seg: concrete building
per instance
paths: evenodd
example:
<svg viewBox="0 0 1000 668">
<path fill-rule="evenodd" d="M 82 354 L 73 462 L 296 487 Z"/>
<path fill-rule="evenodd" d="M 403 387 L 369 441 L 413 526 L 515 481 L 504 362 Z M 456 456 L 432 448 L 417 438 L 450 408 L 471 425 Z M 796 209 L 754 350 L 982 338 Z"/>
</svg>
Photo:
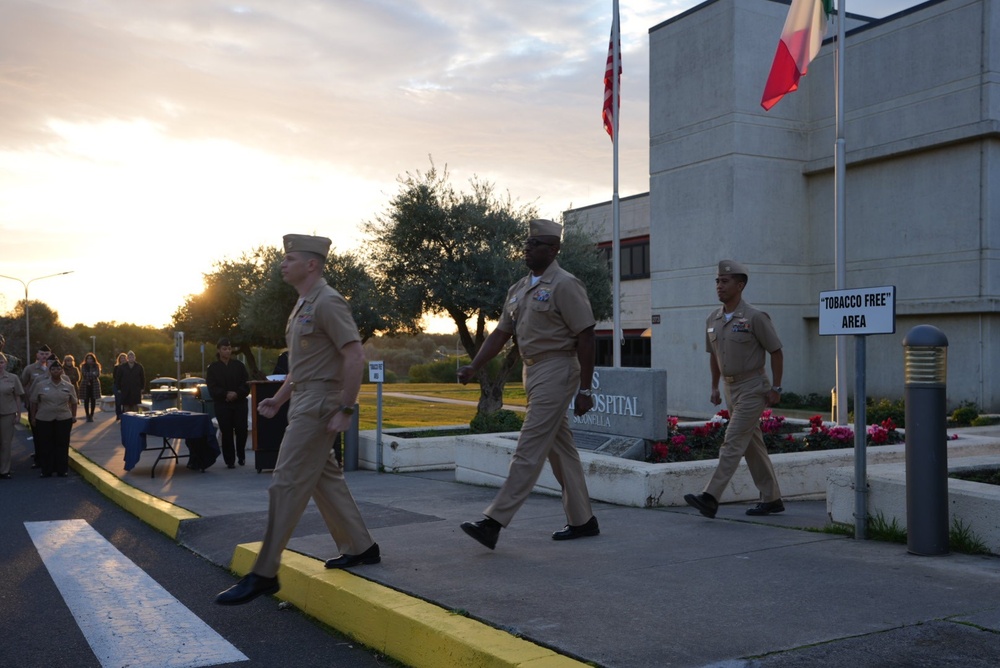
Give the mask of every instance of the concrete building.
<svg viewBox="0 0 1000 668">
<path fill-rule="evenodd" d="M 629 367 L 651 367 L 650 294 L 650 226 L 649 193 L 637 195 L 620 199 L 620 251 L 621 287 L 620 306 L 622 331 L 625 341 L 622 351 L 622 365 Z M 566 224 L 582 226 L 603 241 L 599 244 L 610 268 L 613 225 L 611 203 L 604 203 L 563 212 Z M 613 324 L 610 320 L 599 323 L 595 330 L 598 366 L 611 366 L 613 362 L 612 335 Z"/>
<path fill-rule="evenodd" d="M 773 317 L 785 346 L 785 390 L 828 395 L 835 376 L 835 339 L 818 335 L 818 293 L 834 289 L 834 47 L 828 40 L 796 92 L 765 113 L 758 104 L 789 5 L 771 0 L 711 0 L 650 30 L 650 191 L 645 205 L 642 196 L 627 199 L 634 208 L 649 207 L 650 301 L 652 367 L 667 368 L 669 411 L 689 415 L 710 412 L 708 362 L 704 347 L 704 319 L 716 303 L 713 280 L 717 260 L 728 256 L 748 264 L 752 276 L 744 296 Z M 868 396 L 902 397 L 904 385 L 901 340 L 915 324 L 932 323 L 948 335 L 948 405 L 970 400 L 985 410 L 1000 411 L 1000 151 L 1000 0 L 946 0 L 929 2 L 878 21 L 848 14 L 846 45 L 847 245 L 847 288 L 896 285 L 897 333 L 868 337 Z M 566 213 L 599 220 L 609 203 Z M 630 319 L 642 320 L 639 305 L 631 304 Z M 847 366 L 853 387 L 853 341 Z"/>
</svg>

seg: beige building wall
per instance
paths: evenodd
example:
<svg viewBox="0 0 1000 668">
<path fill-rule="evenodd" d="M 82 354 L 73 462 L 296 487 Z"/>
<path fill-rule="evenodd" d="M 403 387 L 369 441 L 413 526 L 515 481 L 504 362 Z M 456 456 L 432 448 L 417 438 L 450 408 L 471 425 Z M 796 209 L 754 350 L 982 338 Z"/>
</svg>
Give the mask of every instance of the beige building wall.
<svg viewBox="0 0 1000 668">
<path fill-rule="evenodd" d="M 648 207 L 651 250 L 649 313 L 661 319 L 652 329 L 653 367 L 668 369 L 668 413 L 688 415 L 710 414 L 708 358 L 704 350 L 704 320 L 715 306 L 714 275 L 717 260 L 727 257 L 743 261 L 752 271 L 745 298 L 772 315 L 785 346 L 785 390 L 827 395 L 834 384 L 834 338 L 818 336 L 818 295 L 834 288 L 834 127 L 833 46 L 826 42 L 799 89 L 766 113 L 758 104 L 789 5 L 767 0 L 715 0 L 650 29 L 650 193 L 628 199 L 634 208 Z M 903 397 L 902 339 L 912 326 L 927 323 L 939 327 L 949 338 L 948 400 L 951 407 L 967 399 L 990 411 L 1000 410 L 1000 0 L 943 0 L 876 21 L 850 15 L 846 42 L 847 244 L 847 287 L 897 286 L 897 333 L 868 337 L 868 396 Z M 585 218 L 610 222 L 609 202 L 571 212 L 586 211 Z M 849 386 L 853 389 L 853 339 L 849 344 Z M 629 316 L 640 320 L 641 305 L 634 301 Z"/>
</svg>

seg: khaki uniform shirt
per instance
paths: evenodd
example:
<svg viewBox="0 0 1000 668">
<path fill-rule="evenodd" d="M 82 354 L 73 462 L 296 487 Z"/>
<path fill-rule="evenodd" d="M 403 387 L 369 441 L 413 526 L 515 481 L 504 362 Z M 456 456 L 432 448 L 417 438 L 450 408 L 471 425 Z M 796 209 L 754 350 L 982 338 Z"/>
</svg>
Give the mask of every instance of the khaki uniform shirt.
<svg viewBox="0 0 1000 668">
<path fill-rule="evenodd" d="M 530 274 L 520 280 L 508 290 L 504 309 L 498 325 L 499 330 L 515 335 L 522 358 L 529 358 L 543 353 L 576 351 L 578 334 L 596 324 L 585 288 L 582 282 L 553 261 L 541 276 L 536 284 L 532 287 Z"/>
<path fill-rule="evenodd" d="M 30 393 L 33 382 L 39 377 L 43 376 L 48 377 L 49 373 L 47 367 L 42 366 L 42 364 L 37 361 L 27 366 L 22 372 L 20 378 L 23 388 Z"/>
<path fill-rule="evenodd" d="M 742 300 L 734 311 L 731 320 L 727 323 L 724 314 L 724 307 L 720 307 L 708 317 L 706 325 L 706 350 L 716 357 L 722 376 L 735 376 L 763 369 L 765 362 L 765 352 L 773 353 L 782 347 L 769 316 Z"/>
<path fill-rule="evenodd" d="M 5 371 L 0 377 L 0 415 L 12 415 L 19 412 L 19 401 L 24 394 L 24 390 L 19 378 L 15 374 Z"/>
<path fill-rule="evenodd" d="M 31 401 L 38 404 L 35 416 L 36 421 L 50 421 L 70 419 L 74 416 L 69 401 L 77 402 L 77 396 L 74 386 L 63 377 L 58 384 L 54 383 L 50 379 L 40 378 L 35 381 L 31 393 Z"/>
<path fill-rule="evenodd" d="M 294 383 L 324 381 L 333 383 L 335 392 L 342 389 L 344 360 L 341 349 L 349 343 L 361 340 L 348 301 L 321 278 L 307 294 L 299 299 L 286 325 L 286 343 L 289 350 L 289 369 Z"/>
</svg>

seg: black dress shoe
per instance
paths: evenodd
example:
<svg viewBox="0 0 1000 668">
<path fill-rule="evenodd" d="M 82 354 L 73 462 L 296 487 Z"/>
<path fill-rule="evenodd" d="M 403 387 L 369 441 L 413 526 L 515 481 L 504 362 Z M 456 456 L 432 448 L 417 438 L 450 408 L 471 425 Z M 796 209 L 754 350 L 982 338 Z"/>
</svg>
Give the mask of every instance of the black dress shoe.
<svg viewBox="0 0 1000 668">
<path fill-rule="evenodd" d="M 217 595 L 215 603 L 221 605 L 239 605 L 247 603 L 263 595 L 270 595 L 276 593 L 280 588 L 277 577 L 269 578 L 260 576 L 252 572 L 243 578 L 235 585 Z"/>
<path fill-rule="evenodd" d="M 355 566 L 376 564 L 381 561 L 379 545 L 375 543 L 363 553 L 355 555 L 343 554 L 335 558 L 325 561 L 325 569 L 349 568 Z"/>
<path fill-rule="evenodd" d="M 245 459 L 242 458 L 238 460 L 239 467 L 240 466 L 244 466 L 245 464 Z"/>
<path fill-rule="evenodd" d="M 227 464 L 227 469 L 235 469 L 235 465 L 233 464 Z"/>
<path fill-rule="evenodd" d="M 598 522 L 594 515 L 585 524 L 579 525 L 567 525 L 561 530 L 554 532 L 552 535 L 553 540 L 569 540 L 583 537 L 596 536 L 600 533 Z"/>
<path fill-rule="evenodd" d="M 40 464 L 34 463 L 33 463 L 30 468 L 33 469 L 39 469 L 41 468 Z"/>
<path fill-rule="evenodd" d="M 10 473 L 3 473 L 5 474 L 0 474 L 0 479 L 11 479 L 11 477 L 12 477 Z"/>
<path fill-rule="evenodd" d="M 64 478 L 67 477 L 68 473 L 66 472 L 61 472 L 56 474 L 58 475 L 56 476 Z"/>
<path fill-rule="evenodd" d="M 467 534 L 489 549 L 493 550 L 495 548 L 502 525 L 491 518 L 487 517 L 482 520 L 475 522 L 464 522 L 460 525 L 462 530 Z"/>
<path fill-rule="evenodd" d="M 785 509 L 781 499 L 769 502 L 759 502 L 754 506 L 746 510 L 746 515 L 757 516 L 761 516 L 783 512 Z"/>
<path fill-rule="evenodd" d="M 39 478 L 48 478 L 52 477 L 52 474 L 50 473 L 41 473 L 39 476 Z"/>
<path fill-rule="evenodd" d="M 683 499 L 691 506 L 699 510 L 702 515 L 709 518 L 715 518 L 718 508 L 718 502 L 714 497 L 704 492 L 697 495 L 691 494 L 686 494 Z"/>
</svg>

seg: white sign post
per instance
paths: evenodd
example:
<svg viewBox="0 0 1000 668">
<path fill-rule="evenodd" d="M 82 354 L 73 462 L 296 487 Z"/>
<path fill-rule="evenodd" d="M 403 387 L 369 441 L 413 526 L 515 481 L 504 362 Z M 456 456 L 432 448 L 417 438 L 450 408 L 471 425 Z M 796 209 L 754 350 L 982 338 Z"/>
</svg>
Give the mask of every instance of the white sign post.
<svg viewBox="0 0 1000 668">
<path fill-rule="evenodd" d="M 384 381 L 384 361 L 371 361 L 369 364 L 369 381 L 377 384 L 377 413 L 376 436 L 376 470 L 379 474 L 383 472 L 382 443 L 382 427 L 383 401 L 382 388 Z"/>
<path fill-rule="evenodd" d="M 866 336 L 870 334 L 895 334 L 895 285 L 821 292 L 819 304 L 819 335 L 855 335 L 856 346 L 855 373 L 855 417 L 854 421 L 855 445 L 855 538 L 862 539 L 866 538 L 867 508 L 867 490 L 866 453 L 867 438 L 866 393 Z"/>
</svg>

